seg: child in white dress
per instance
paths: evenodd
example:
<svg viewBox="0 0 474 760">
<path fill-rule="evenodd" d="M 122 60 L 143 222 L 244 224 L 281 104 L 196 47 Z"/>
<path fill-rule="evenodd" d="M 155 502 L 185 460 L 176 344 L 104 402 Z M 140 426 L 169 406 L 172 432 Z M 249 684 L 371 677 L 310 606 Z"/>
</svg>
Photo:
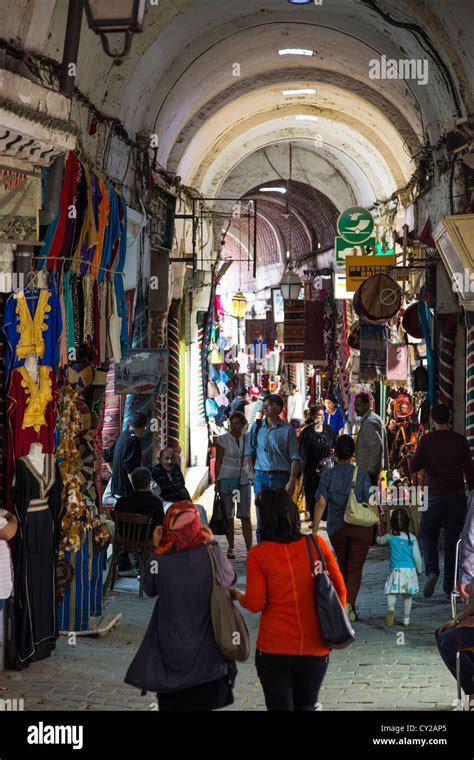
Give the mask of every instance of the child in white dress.
<svg viewBox="0 0 474 760">
<path fill-rule="evenodd" d="M 390 550 L 390 573 L 385 584 L 385 593 L 387 597 L 387 603 L 386 626 L 392 626 L 394 622 L 394 613 L 397 595 L 403 595 L 403 623 L 405 627 L 410 626 L 410 615 L 412 603 L 412 597 L 418 592 L 419 588 L 417 572 L 422 573 L 422 558 L 416 537 L 409 532 L 410 517 L 405 509 L 397 509 L 391 516 L 390 524 L 391 532 L 383 536 L 377 536 L 377 543 L 381 545 L 389 544 Z"/>
</svg>

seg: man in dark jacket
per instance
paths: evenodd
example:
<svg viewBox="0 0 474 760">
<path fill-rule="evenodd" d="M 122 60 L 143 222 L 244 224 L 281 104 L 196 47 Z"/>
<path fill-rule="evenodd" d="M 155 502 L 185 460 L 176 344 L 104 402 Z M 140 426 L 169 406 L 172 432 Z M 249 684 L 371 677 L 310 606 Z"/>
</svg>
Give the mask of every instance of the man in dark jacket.
<svg viewBox="0 0 474 760">
<path fill-rule="evenodd" d="M 138 412 L 131 417 L 129 429 L 122 433 L 111 447 L 103 451 L 103 458 L 112 473 L 111 484 L 111 493 L 116 499 L 132 492 L 133 488 L 130 477 L 132 472 L 141 465 L 142 455 L 140 439 L 146 433 L 147 418 L 144 413 Z"/>
<path fill-rule="evenodd" d="M 140 467 L 135 469 L 131 475 L 131 481 L 134 490 L 131 493 L 119 498 L 115 505 L 115 511 L 121 513 L 138 514 L 148 516 L 152 518 L 152 532 L 157 525 L 162 525 L 164 520 L 164 511 L 161 499 L 151 493 L 150 487 L 151 479 L 151 472 L 146 468 Z"/>
<path fill-rule="evenodd" d="M 434 404 L 431 410 L 431 415 L 434 431 L 423 436 L 410 463 L 410 472 L 416 472 L 425 469 L 425 485 L 428 490 L 428 499 L 421 517 L 421 539 L 423 546 L 427 579 L 424 589 L 424 597 L 432 597 L 440 571 L 439 566 L 438 545 L 440 530 L 444 527 L 445 556 L 443 589 L 446 595 L 450 596 L 454 583 L 456 545 L 461 533 L 466 515 L 466 501 L 464 477 L 470 490 L 474 489 L 474 468 L 467 439 L 462 435 L 450 429 L 450 410 L 445 404 Z"/>
</svg>

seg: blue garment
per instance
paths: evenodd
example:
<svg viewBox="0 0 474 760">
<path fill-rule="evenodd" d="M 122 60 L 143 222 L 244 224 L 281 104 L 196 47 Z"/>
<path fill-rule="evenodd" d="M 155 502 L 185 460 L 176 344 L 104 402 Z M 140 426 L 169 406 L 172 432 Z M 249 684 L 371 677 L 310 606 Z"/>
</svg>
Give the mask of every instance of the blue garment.
<svg viewBox="0 0 474 760">
<path fill-rule="evenodd" d="M 290 424 L 278 418 L 274 426 L 268 427 L 265 419 L 263 420 L 257 436 L 256 422 L 252 426 L 247 441 L 247 446 L 245 452 L 245 456 L 252 456 L 256 454 L 255 469 L 263 471 L 276 470 L 289 472 L 291 462 L 295 460 L 301 463 L 295 430 Z"/>
<path fill-rule="evenodd" d="M 254 483 L 253 483 L 255 498 L 263 489 L 267 488 L 276 490 L 285 488 L 285 487 L 288 482 L 290 473 L 289 470 L 286 472 L 275 474 L 271 474 L 259 470 L 255 470 Z M 260 513 L 258 508 L 256 508 L 257 519 L 256 538 L 257 543 L 260 543 Z"/>
<path fill-rule="evenodd" d="M 43 323 L 47 328 L 42 334 L 45 346 L 43 357 L 38 356 L 38 364 L 49 365 L 55 370 L 59 361 L 60 338 L 62 330 L 62 321 L 60 303 L 57 294 L 50 290 L 47 304 L 51 309 L 45 312 L 45 318 Z M 7 300 L 5 307 L 3 328 L 7 341 L 5 366 L 7 376 L 14 368 L 24 365 L 25 358 L 18 359 L 16 353 L 17 346 L 20 340 L 20 334 L 17 330 L 19 318 L 16 312 L 17 300 L 13 294 Z M 26 291 L 26 301 L 31 317 L 34 318 L 41 289 Z"/>
<path fill-rule="evenodd" d="M 330 536 L 346 525 L 344 517 L 355 468 L 352 464 L 336 464 L 334 468 L 323 470 L 315 499 L 317 504 L 320 496 L 324 497 L 327 503 L 328 510 L 327 531 Z M 355 488 L 356 499 L 360 502 L 367 502 L 370 496 L 372 484 L 368 472 L 359 466 Z"/>
<path fill-rule="evenodd" d="M 413 554 L 414 544 L 415 537 L 411 534 L 411 544 L 409 544 L 407 535 L 403 533 L 398 536 L 391 534 L 389 536 L 390 558 L 390 569 L 401 568 L 399 569 L 405 568 L 416 569 L 416 565 Z"/>
<path fill-rule="evenodd" d="M 337 408 L 334 414 L 330 416 L 326 409 L 324 412 L 324 423 L 329 426 L 338 434 L 341 429 L 344 428 L 345 422 L 344 416 L 339 408 Z"/>
</svg>

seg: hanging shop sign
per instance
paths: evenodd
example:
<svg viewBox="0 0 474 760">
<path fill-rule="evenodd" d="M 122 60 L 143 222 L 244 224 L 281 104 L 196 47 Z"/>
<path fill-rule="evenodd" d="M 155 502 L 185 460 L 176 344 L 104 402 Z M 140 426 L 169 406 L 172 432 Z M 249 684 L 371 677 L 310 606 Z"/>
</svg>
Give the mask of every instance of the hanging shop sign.
<svg viewBox="0 0 474 760">
<path fill-rule="evenodd" d="M 130 394 L 145 395 L 149 394 L 166 395 L 168 391 L 168 375 L 169 353 L 168 349 L 147 350 L 131 350 L 126 358 L 115 365 L 115 394 Z"/>
<path fill-rule="evenodd" d="M 39 213 L 41 202 L 41 178 L 33 173 L 17 171 L 11 168 L 0 167 L 0 243 L 15 244 L 42 245 L 39 241 Z"/>
<path fill-rule="evenodd" d="M 348 256 L 346 259 L 346 286 L 347 290 L 352 292 L 356 291 L 363 281 L 374 275 L 382 273 L 389 274 L 395 265 L 395 256 L 387 256 L 382 258 L 373 256 Z"/>
<path fill-rule="evenodd" d="M 335 246 L 336 262 L 339 264 L 344 264 L 347 256 L 367 253 L 366 249 L 370 247 L 375 253 L 376 241 L 375 237 L 371 237 L 364 243 L 362 249 L 357 245 L 348 242 L 339 236 L 336 236 L 335 241 Z"/>
<path fill-rule="evenodd" d="M 333 274 L 334 292 L 334 298 L 337 300 L 349 300 L 353 298 L 354 292 L 347 291 L 347 287 L 346 272 L 336 272 Z"/>
<path fill-rule="evenodd" d="M 374 231 L 375 225 L 374 219 L 368 210 L 362 207 L 353 206 L 342 212 L 338 219 L 337 228 L 339 235 L 348 243 L 354 245 L 360 245 L 367 242 L 371 238 Z"/>
</svg>

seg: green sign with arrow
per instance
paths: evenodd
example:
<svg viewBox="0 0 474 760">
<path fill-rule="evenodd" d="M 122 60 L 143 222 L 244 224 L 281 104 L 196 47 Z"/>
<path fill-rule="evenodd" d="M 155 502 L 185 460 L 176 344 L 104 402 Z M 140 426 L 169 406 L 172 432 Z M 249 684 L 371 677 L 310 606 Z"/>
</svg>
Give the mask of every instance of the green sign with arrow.
<svg viewBox="0 0 474 760">
<path fill-rule="evenodd" d="M 350 207 L 340 214 L 337 224 L 338 234 L 348 243 L 355 245 L 363 244 L 371 238 L 375 227 L 374 219 L 368 210 L 362 207 Z"/>
</svg>

